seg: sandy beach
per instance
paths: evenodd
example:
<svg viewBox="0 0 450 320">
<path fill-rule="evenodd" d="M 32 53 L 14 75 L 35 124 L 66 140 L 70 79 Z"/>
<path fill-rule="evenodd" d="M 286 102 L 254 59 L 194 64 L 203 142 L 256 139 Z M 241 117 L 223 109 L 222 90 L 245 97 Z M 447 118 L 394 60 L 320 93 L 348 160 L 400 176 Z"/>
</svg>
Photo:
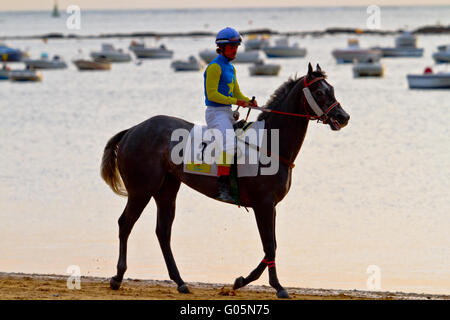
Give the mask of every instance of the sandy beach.
<svg viewBox="0 0 450 320">
<path fill-rule="evenodd" d="M 187 283 L 192 293 L 188 294 L 179 294 L 174 284 L 170 281 L 141 280 L 137 279 L 125 279 L 120 290 L 114 291 L 109 288 L 109 279 L 97 277 L 80 277 L 80 289 L 68 289 L 67 283 L 68 277 L 61 275 L 49 275 L 14 273 L 0 273 L 0 300 L 268 300 L 277 299 L 274 290 L 267 286 L 251 286 L 234 291 L 231 284 Z M 377 292 L 353 290 L 330 290 L 320 289 L 286 288 L 289 292 L 292 300 L 409 300 L 413 299 L 432 300 L 450 299 L 448 295 L 437 295 L 391 292 Z"/>
<path fill-rule="evenodd" d="M 260 106 L 268 106 L 273 94 L 292 80 L 306 75 L 309 63 L 320 66 L 333 90 L 334 97 L 351 117 L 349 125 L 337 131 L 317 121 L 311 121 L 289 178 L 289 192 L 276 206 L 276 262 L 279 281 L 294 299 L 450 299 L 449 193 L 450 141 L 448 131 L 450 112 L 443 101 L 448 101 L 448 90 L 413 90 L 408 87 L 408 74 L 420 75 L 430 66 L 435 74 L 449 71 L 448 65 L 435 63 L 433 56 L 448 40 L 450 6 L 379 6 L 382 17 L 376 29 L 367 6 L 279 7 L 280 2 L 270 1 L 272 7 L 237 8 L 133 9 L 126 2 L 122 8 L 91 10 L 84 6 L 79 30 L 67 25 L 69 14 L 61 7 L 61 18 L 51 17 L 51 4 L 46 8 L 11 11 L 17 3 L 10 3 L 6 11 L 0 10 L 0 37 L 11 49 L 25 53 L 32 60 L 58 57 L 66 62 L 67 69 L 42 70 L 42 81 L 25 83 L 9 80 L 9 72 L 0 73 L 0 91 L 6 93 L 0 103 L 2 155 L 0 162 L 0 299 L 99 300 L 114 299 L 209 300 L 277 299 L 275 291 L 269 284 L 267 271 L 249 287 L 231 290 L 234 278 L 248 275 L 266 254 L 253 210 L 216 201 L 183 182 L 177 195 L 175 220 L 170 235 L 172 252 L 180 273 L 193 293 L 186 295 L 179 294 L 169 275 L 157 234 L 158 210 L 155 199 L 151 199 L 134 226 L 127 243 L 127 271 L 123 285 L 117 292 L 109 288 L 109 277 L 114 275 L 120 249 L 118 221 L 127 204 L 127 199 L 114 194 L 99 173 L 105 144 L 113 135 L 158 115 L 165 115 L 205 126 L 205 69 L 189 72 L 175 72 L 171 66 L 174 60 L 200 56 L 204 49 L 214 50 L 217 32 L 227 25 L 243 33 L 243 41 L 239 53 L 251 46 L 252 34 L 267 33 L 272 46 L 282 42 L 307 50 L 305 56 L 286 59 L 280 57 L 264 60 L 281 66 L 278 76 L 258 77 L 252 75 L 249 64 L 235 63 L 235 70 L 242 93 L 249 97 L 255 96 Z M 384 71 L 383 77 L 355 77 L 352 63 L 344 64 L 334 58 L 333 51 L 347 49 L 349 40 L 357 40 L 361 49 L 390 48 L 397 44 L 400 29 L 409 30 L 415 37 L 414 47 L 423 50 L 421 57 L 383 57 L 380 62 Z M 89 54 L 101 50 L 105 43 L 133 58 L 127 63 L 114 63 L 110 70 L 103 72 L 80 72 L 73 60 L 93 58 Z M 129 47 L 133 40 L 150 48 L 164 46 L 174 54 L 171 59 L 140 59 Z M 81 290 L 69 290 L 67 284 L 68 267 L 77 267 L 81 276 Z M 262 186 L 256 202 L 277 193 L 275 185 Z M 279 114 L 281 132 L 291 124 L 288 115 Z M 7 64 L 13 71 L 26 69 L 26 61 Z M 276 109 L 294 108 L 280 96 Z M 256 121 L 261 112 L 252 109 L 248 121 Z M 306 109 L 305 99 L 299 99 L 295 112 Z M 23 0 L 38 8 L 37 1 Z M 249 114 L 241 109 L 241 119 Z M 281 146 L 292 139 L 282 139 Z"/>
</svg>

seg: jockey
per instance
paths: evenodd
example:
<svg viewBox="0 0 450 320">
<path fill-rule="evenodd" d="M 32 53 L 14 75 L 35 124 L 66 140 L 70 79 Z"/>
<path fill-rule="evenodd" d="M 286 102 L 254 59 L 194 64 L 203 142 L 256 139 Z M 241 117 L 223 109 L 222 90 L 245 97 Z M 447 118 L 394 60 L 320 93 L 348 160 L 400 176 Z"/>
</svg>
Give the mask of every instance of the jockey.
<svg viewBox="0 0 450 320">
<path fill-rule="evenodd" d="M 249 106 L 257 106 L 256 101 L 250 102 L 250 99 L 241 93 L 237 80 L 235 67 L 230 63 L 236 56 L 238 47 L 242 40 L 240 34 L 232 28 L 228 27 L 219 31 L 216 37 L 217 51 L 218 55 L 207 67 L 204 73 L 204 83 L 205 103 L 207 107 L 205 116 L 207 125 L 209 129 L 218 129 L 222 134 L 223 145 L 222 154 L 218 162 L 219 190 L 219 199 L 227 201 L 233 201 L 228 192 L 230 168 L 234 155 L 234 138 L 235 138 L 233 126 L 234 121 L 233 114 L 231 107 L 232 104 L 244 107 Z"/>
</svg>

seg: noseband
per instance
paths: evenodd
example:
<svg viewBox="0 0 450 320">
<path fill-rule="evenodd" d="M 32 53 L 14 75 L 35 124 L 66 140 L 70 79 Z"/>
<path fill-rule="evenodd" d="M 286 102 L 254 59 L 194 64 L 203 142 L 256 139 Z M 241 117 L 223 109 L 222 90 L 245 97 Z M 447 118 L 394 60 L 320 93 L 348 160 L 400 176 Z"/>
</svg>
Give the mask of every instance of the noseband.
<svg viewBox="0 0 450 320">
<path fill-rule="evenodd" d="M 318 105 L 311 93 L 310 89 L 308 87 L 312 84 L 318 81 L 326 79 L 323 77 L 318 77 L 314 79 L 308 83 L 305 75 L 304 80 L 304 86 L 303 90 L 304 98 L 304 105 L 305 111 L 309 119 L 315 119 L 322 120 L 325 124 L 328 120 L 328 114 L 332 109 L 340 104 L 336 101 L 328 107 L 327 107 L 325 111 L 320 107 Z M 307 102 L 313 111 L 317 117 L 309 115 L 306 105 Z"/>
</svg>

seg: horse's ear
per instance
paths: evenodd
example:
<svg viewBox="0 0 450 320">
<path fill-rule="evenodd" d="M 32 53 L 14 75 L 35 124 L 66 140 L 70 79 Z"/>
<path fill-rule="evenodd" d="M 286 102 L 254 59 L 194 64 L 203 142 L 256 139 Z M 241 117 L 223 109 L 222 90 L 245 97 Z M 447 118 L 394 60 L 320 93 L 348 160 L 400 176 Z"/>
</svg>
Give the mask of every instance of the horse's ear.
<svg viewBox="0 0 450 320">
<path fill-rule="evenodd" d="M 311 75 L 313 72 L 313 68 L 310 62 L 308 65 L 308 75 Z"/>
<path fill-rule="evenodd" d="M 317 64 L 316 67 L 316 71 L 321 72 L 322 71 L 319 64 Z"/>
</svg>

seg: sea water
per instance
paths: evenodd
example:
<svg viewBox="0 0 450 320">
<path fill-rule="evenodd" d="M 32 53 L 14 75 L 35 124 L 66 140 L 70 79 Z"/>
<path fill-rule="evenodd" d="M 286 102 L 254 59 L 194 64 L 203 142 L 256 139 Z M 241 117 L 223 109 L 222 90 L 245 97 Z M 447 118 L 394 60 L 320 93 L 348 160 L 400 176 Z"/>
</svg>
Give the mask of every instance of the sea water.
<svg viewBox="0 0 450 320">
<path fill-rule="evenodd" d="M 421 73 L 427 65 L 443 71 L 446 66 L 434 66 L 431 56 L 438 46 L 449 42 L 448 35 L 419 35 L 418 46 L 426 49 L 422 58 L 383 59 L 385 74 L 384 78 L 354 79 L 350 65 L 337 65 L 331 54 L 332 49 L 346 46 L 349 35 L 291 37 L 290 41 L 308 49 L 306 58 L 269 60 L 282 65 L 279 77 L 250 77 L 247 64 L 236 64 L 240 89 L 263 105 L 277 88 L 289 78 L 306 74 L 308 62 L 320 64 L 344 109 L 352 116 L 349 125 L 337 133 L 328 127 L 311 121 L 301 152 L 296 160 L 290 192 L 277 207 L 277 272 L 283 286 L 371 290 L 371 278 L 377 277 L 378 290 L 450 294 L 449 203 L 450 154 L 449 127 L 449 92 L 445 90 L 408 90 L 406 73 Z M 204 124 L 203 72 L 175 73 L 170 67 L 170 60 L 147 60 L 142 63 L 114 64 L 108 72 L 79 72 L 70 61 L 81 54 L 86 56 L 106 41 L 126 50 L 131 38 L 111 39 L 50 39 L 46 44 L 39 40 L 9 39 L 8 45 L 28 50 L 33 58 L 43 51 L 63 57 L 70 64 L 66 70 L 44 71 L 42 83 L 0 82 L 0 271 L 65 274 L 70 265 L 79 265 L 82 275 L 111 276 L 115 274 L 119 248 L 117 221 L 126 203 L 126 198 L 115 195 L 100 177 L 99 168 L 104 146 L 111 136 L 152 116 L 165 114 Z M 65 21 L 67 15 L 52 20 L 49 12 L 0 12 L 0 36 L 32 35 L 54 32 L 88 35 L 116 32 L 165 32 L 216 31 L 227 25 L 243 30 L 267 28 L 283 32 L 317 30 L 333 27 L 366 28 L 367 7 L 353 8 L 312 8 L 278 9 L 82 11 L 81 30 L 68 30 Z M 172 249 L 184 281 L 232 283 L 236 277 L 248 275 L 264 256 L 253 213 L 208 198 L 183 185 L 178 195 L 176 216 L 172 233 Z M 133 229 L 128 244 L 128 270 L 125 277 L 152 279 L 169 279 L 155 233 L 156 207 L 152 200 Z M 449 22 L 450 11 L 448 7 L 381 7 L 381 28 L 388 30 Z M 174 59 L 184 59 L 214 45 L 214 37 L 145 39 L 148 44 L 164 44 L 175 52 Z M 395 36 L 359 35 L 361 47 L 394 45 Z M 255 284 L 269 284 L 266 272 Z M 250 118 L 254 120 L 259 112 L 252 111 Z"/>
</svg>

